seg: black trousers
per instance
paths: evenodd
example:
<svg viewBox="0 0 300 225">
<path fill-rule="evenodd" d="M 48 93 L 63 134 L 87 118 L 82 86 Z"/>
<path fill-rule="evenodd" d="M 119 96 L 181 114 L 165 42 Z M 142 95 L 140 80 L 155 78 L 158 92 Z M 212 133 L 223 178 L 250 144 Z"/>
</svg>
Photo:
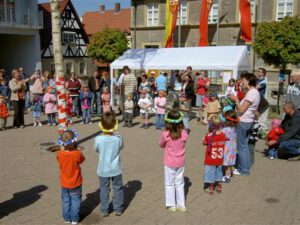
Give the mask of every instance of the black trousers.
<svg viewBox="0 0 300 225">
<path fill-rule="evenodd" d="M 17 101 L 12 101 L 13 104 L 14 114 L 13 126 L 17 126 L 18 127 L 23 125 L 24 127 L 24 116 L 25 104 L 25 100 L 21 100 Z"/>
</svg>

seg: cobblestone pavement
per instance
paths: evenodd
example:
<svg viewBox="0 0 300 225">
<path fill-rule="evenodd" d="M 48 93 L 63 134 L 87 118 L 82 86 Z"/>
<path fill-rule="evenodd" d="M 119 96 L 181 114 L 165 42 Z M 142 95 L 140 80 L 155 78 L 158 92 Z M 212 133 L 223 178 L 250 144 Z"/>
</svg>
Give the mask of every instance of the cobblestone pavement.
<svg viewBox="0 0 300 225">
<path fill-rule="evenodd" d="M 164 207 L 164 194 L 162 158 L 163 153 L 158 144 L 161 132 L 154 130 L 153 125 L 147 130 L 139 128 L 138 119 L 136 119 L 134 128 L 120 128 L 119 132 L 124 136 L 125 146 L 122 152 L 123 178 L 125 189 L 125 211 L 121 217 L 117 217 L 112 214 L 106 218 L 101 218 L 99 211 L 98 180 L 96 169 L 98 158 L 92 147 L 94 136 L 100 133 L 96 122 L 90 125 L 81 125 L 77 123 L 73 126 L 78 130 L 81 141 L 80 145 L 86 148 L 84 152 L 86 159 L 82 167 L 84 180 L 83 189 L 83 205 L 82 215 L 83 219 L 80 224 L 90 225 L 95 224 L 129 224 L 156 225 L 197 224 L 237 225 L 250 224 L 260 225 L 277 224 L 300 224 L 300 183 L 299 179 L 300 169 L 300 162 L 289 162 L 285 160 L 269 160 L 261 153 L 265 147 L 262 140 L 257 144 L 256 161 L 251 175 L 246 177 L 234 177 L 231 183 L 223 185 L 223 193 L 210 196 L 203 192 L 203 165 L 204 149 L 200 143 L 206 130 L 194 120 L 190 121 L 192 130 L 187 144 L 185 177 L 186 185 L 186 199 L 188 211 L 184 213 L 170 213 Z M 0 133 L 1 158 L 0 163 L 0 224 L 11 225 L 25 224 L 29 225 L 62 224 L 60 191 L 57 162 L 54 154 L 40 150 L 38 144 L 42 142 L 55 141 L 57 137 L 57 128 L 45 126 L 41 127 L 28 126 L 23 129 L 10 129 Z M 26 115 L 26 122 L 31 121 L 30 115 Z M 11 119 L 7 125 L 11 125 Z"/>
</svg>

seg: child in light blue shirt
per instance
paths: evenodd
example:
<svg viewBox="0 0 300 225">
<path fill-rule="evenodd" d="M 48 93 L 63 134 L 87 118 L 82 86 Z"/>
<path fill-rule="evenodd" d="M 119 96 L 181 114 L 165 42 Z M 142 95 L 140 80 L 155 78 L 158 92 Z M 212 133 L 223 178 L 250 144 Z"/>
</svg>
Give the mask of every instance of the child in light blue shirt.
<svg viewBox="0 0 300 225">
<path fill-rule="evenodd" d="M 109 193 L 110 181 L 112 181 L 113 190 L 114 192 L 113 205 L 113 209 L 116 216 L 121 216 L 123 209 L 123 195 L 122 172 L 120 155 L 120 151 L 123 146 L 122 136 L 114 134 L 114 132 L 118 126 L 115 116 L 112 112 L 105 112 L 101 117 L 101 121 L 99 125 L 101 130 L 102 130 L 103 134 L 95 138 L 95 143 L 94 147 L 96 152 L 99 153 L 99 161 L 98 165 L 97 172 L 100 182 L 100 194 L 101 204 L 100 209 L 102 217 L 107 217 L 109 213 Z"/>
</svg>

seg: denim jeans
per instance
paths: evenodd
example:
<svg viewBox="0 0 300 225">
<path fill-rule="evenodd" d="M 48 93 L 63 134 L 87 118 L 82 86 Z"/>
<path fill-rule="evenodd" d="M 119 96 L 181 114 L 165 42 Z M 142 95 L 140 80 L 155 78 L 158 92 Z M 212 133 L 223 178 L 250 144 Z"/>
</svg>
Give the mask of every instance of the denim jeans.
<svg viewBox="0 0 300 225">
<path fill-rule="evenodd" d="M 159 129 L 164 128 L 164 116 L 166 115 L 162 114 L 156 114 L 156 128 Z"/>
<path fill-rule="evenodd" d="M 83 123 L 87 123 L 91 122 L 91 108 L 86 109 L 82 108 L 82 121 Z"/>
<path fill-rule="evenodd" d="M 250 135 L 249 131 L 253 123 L 251 122 L 240 122 L 237 127 L 237 139 L 238 159 L 238 171 L 243 175 L 249 175 L 250 171 L 251 163 L 251 159 L 249 145 L 248 146 L 249 138 Z"/>
<path fill-rule="evenodd" d="M 123 208 L 123 189 L 122 178 L 122 174 L 112 177 L 99 177 L 100 185 L 100 200 L 101 204 L 100 209 L 101 213 L 104 214 L 109 213 L 109 198 L 110 184 L 110 180 L 112 180 L 112 185 L 114 194 L 113 199 L 113 210 L 116 212 L 122 212 Z"/>
<path fill-rule="evenodd" d="M 27 109 L 31 107 L 30 95 L 30 91 L 26 91 L 25 94 L 25 109 Z"/>
<path fill-rule="evenodd" d="M 280 143 L 280 147 L 290 154 L 296 155 L 300 154 L 300 140 L 295 139 L 291 139 L 287 141 L 283 141 Z"/>
<path fill-rule="evenodd" d="M 97 115 L 101 115 L 102 111 L 102 106 L 101 95 L 101 91 L 100 93 L 99 91 L 95 93 L 94 100 L 96 100 L 96 111 L 97 109 L 96 113 Z"/>
<path fill-rule="evenodd" d="M 205 165 L 204 180 L 205 183 L 213 184 L 213 183 L 222 181 L 223 176 L 222 165 L 218 166 L 209 165 Z"/>
<path fill-rule="evenodd" d="M 72 96 L 73 108 L 74 109 L 72 109 L 75 114 L 78 115 L 79 115 L 79 96 Z"/>
<path fill-rule="evenodd" d="M 189 118 L 187 117 L 183 117 L 183 121 L 182 119 L 184 127 L 187 131 L 188 130 L 190 129 L 189 122 Z"/>
<path fill-rule="evenodd" d="M 268 155 L 269 157 L 278 158 L 278 153 L 276 148 L 274 146 L 273 148 L 269 148 L 268 153 Z"/>
<path fill-rule="evenodd" d="M 56 122 L 55 115 L 56 117 L 55 113 L 49 113 L 48 115 L 47 113 L 48 120 L 48 124 L 56 124 Z"/>
<path fill-rule="evenodd" d="M 249 146 L 250 154 L 250 167 L 252 167 L 254 165 L 255 161 L 255 155 L 254 157 L 255 152 L 254 154 L 255 148 L 255 142 L 253 142 L 249 141 L 248 146 Z"/>
<path fill-rule="evenodd" d="M 65 221 L 79 222 L 79 212 L 82 199 L 81 200 L 82 194 L 82 188 L 80 185 L 79 187 L 70 189 L 68 188 L 61 188 L 62 206 L 62 214 Z"/>
</svg>

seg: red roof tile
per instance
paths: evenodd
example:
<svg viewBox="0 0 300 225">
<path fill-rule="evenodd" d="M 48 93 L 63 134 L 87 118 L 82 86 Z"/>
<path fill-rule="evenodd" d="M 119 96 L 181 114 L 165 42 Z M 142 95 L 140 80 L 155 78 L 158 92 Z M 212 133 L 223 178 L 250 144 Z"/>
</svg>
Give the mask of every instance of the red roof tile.
<svg viewBox="0 0 300 225">
<path fill-rule="evenodd" d="M 116 13 L 115 14 L 115 10 L 107 10 L 103 12 L 95 11 L 97 12 L 86 12 L 83 16 L 83 21 L 84 27 L 86 31 L 89 36 L 102 30 L 105 28 L 116 28 L 121 30 L 122 31 L 126 32 L 130 32 L 131 20 L 131 10 L 132 9 L 129 8 L 125 9 L 121 9 L 120 12 Z"/>
<path fill-rule="evenodd" d="M 50 3 L 41 3 L 43 4 L 39 4 L 39 5 L 43 10 L 48 12 L 51 13 L 51 10 Z M 60 12 L 61 14 L 70 0 L 61 0 L 60 3 Z"/>
</svg>

